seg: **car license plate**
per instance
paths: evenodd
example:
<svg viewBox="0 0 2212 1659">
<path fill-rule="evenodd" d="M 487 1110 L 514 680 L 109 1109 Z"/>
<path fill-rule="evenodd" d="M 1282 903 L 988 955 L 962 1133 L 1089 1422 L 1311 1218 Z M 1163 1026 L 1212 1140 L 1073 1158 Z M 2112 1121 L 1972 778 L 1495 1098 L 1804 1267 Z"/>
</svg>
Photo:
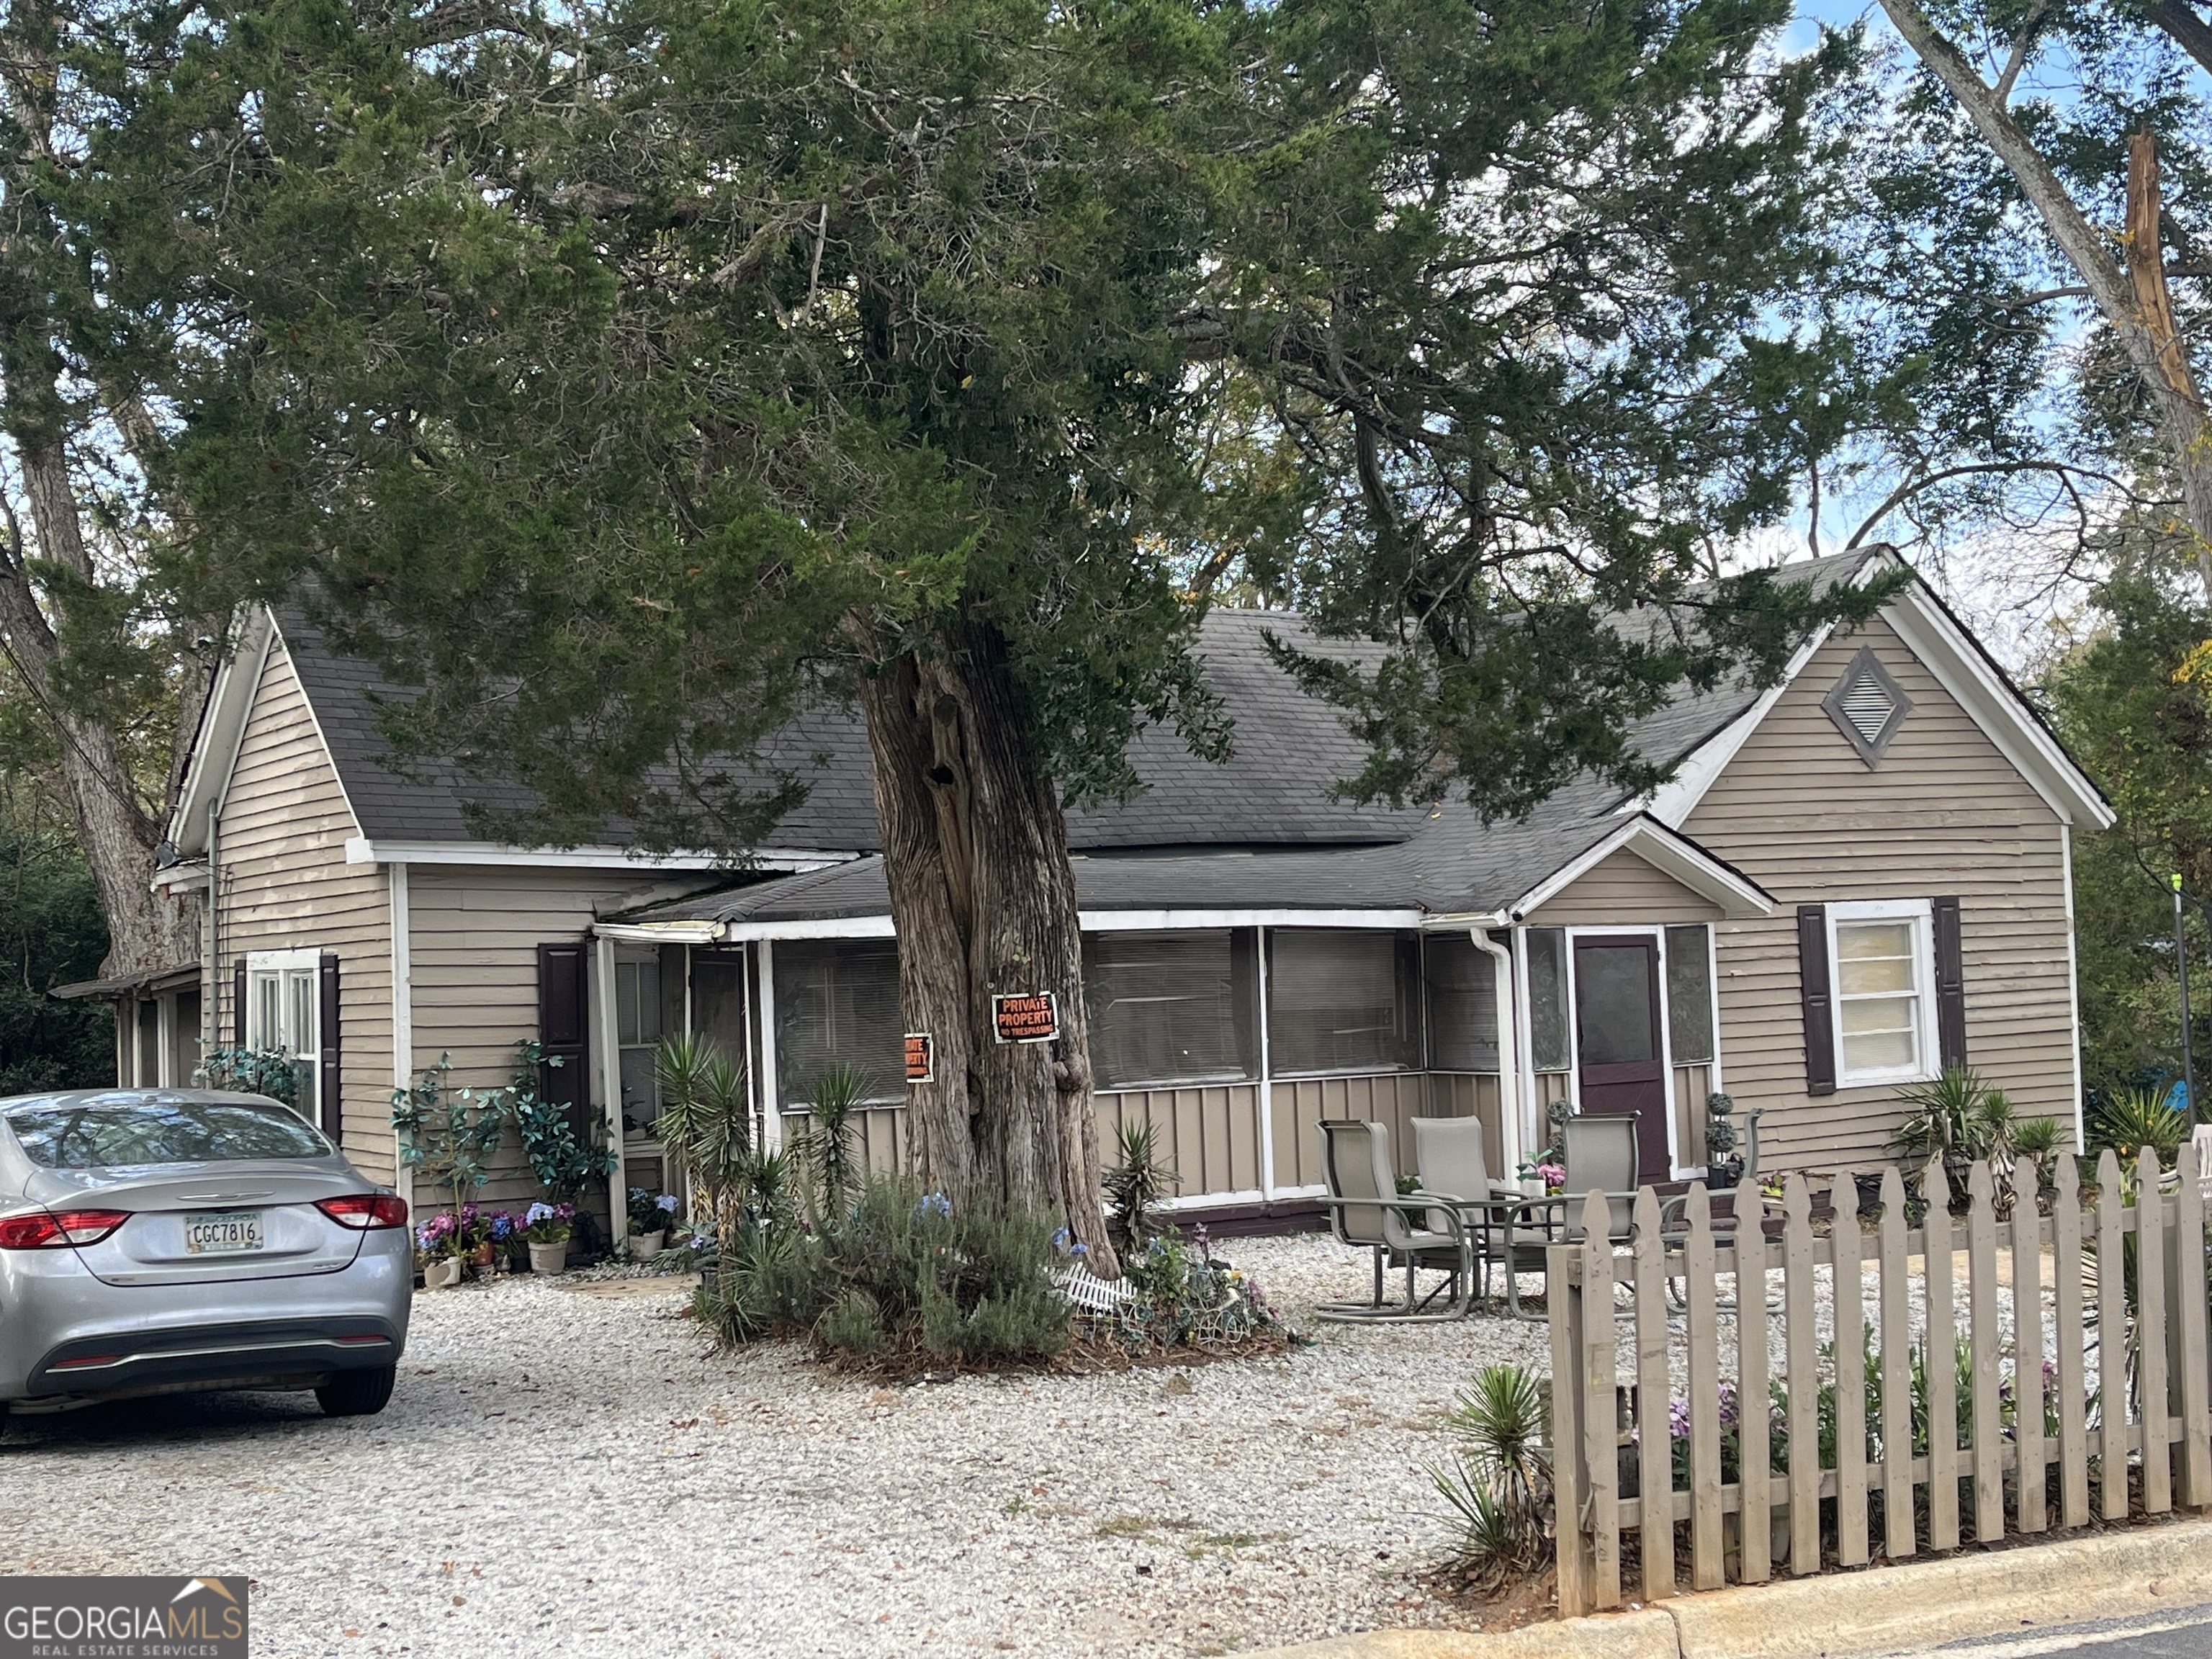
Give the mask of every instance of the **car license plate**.
<svg viewBox="0 0 2212 1659">
<path fill-rule="evenodd" d="M 256 1211 L 186 1214 L 185 1218 L 185 1241 L 187 1254 L 224 1254 L 258 1251 L 264 1247 L 264 1212 Z"/>
</svg>

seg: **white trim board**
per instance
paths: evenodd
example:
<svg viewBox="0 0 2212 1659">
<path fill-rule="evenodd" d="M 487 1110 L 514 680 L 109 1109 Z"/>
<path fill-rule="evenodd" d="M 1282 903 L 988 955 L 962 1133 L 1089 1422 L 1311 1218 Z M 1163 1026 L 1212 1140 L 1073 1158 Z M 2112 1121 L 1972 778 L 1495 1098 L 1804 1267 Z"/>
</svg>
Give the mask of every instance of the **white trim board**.
<svg viewBox="0 0 2212 1659">
<path fill-rule="evenodd" d="M 185 858 L 205 854 L 208 805 L 224 797 L 240 752 L 247 720 L 276 631 L 272 615 L 264 605 L 245 608 L 233 621 L 239 632 L 234 647 L 217 668 L 192 744 L 187 770 L 169 821 L 167 837 Z"/>
<path fill-rule="evenodd" d="M 853 861 L 861 855 L 853 852 L 771 848 L 744 855 L 743 863 L 733 863 L 728 855 L 699 850 L 653 854 L 616 846 L 592 845 L 565 848 L 523 847 L 489 842 L 423 842 L 355 836 L 344 843 L 348 864 L 405 864 L 667 872 L 722 871 L 735 874 L 755 871 L 803 872 Z"/>
<path fill-rule="evenodd" d="M 1730 920 L 1772 915 L 1774 900 L 1758 886 L 1655 818 L 1641 813 L 1545 878 L 1507 908 L 1515 921 L 1522 921 L 1617 852 L 1626 851 L 1692 891 L 1716 904 Z"/>
</svg>

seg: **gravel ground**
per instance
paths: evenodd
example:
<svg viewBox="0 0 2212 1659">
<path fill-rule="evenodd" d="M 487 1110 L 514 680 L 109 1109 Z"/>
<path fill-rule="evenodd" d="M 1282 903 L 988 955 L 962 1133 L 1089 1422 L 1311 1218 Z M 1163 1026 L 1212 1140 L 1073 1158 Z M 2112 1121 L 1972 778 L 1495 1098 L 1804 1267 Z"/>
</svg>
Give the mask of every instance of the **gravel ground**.
<svg viewBox="0 0 2212 1659">
<path fill-rule="evenodd" d="M 1310 1236 L 1224 1246 L 1319 1342 L 1282 1357 L 1088 1377 L 976 1378 L 892 1389 L 826 1376 L 787 1343 L 720 1356 L 683 1317 L 672 1281 L 618 1280 L 568 1290 L 526 1279 L 420 1297 L 398 1395 L 377 1419 L 323 1420 L 308 1395 L 236 1395 L 145 1402 L 15 1422 L 0 1449 L 0 1570 L 26 1573 L 245 1573 L 252 1579 L 256 1655 L 610 1654 L 670 1659 L 726 1655 L 1206 1655 L 1386 1625 L 1451 1622 L 1414 1578 L 1444 1534 L 1423 1466 L 1443 1450 L 1439 1419 L 1451 1394 L 1479 1364 L 1506 1358 L 1548 1368 L 1543 1327 L 1486 1317 L 1452 1326 L 1353 1328 L 1305 1322 L 1315 1300 L 1365 1294 L 1366 1258 Z"/>
</svg>

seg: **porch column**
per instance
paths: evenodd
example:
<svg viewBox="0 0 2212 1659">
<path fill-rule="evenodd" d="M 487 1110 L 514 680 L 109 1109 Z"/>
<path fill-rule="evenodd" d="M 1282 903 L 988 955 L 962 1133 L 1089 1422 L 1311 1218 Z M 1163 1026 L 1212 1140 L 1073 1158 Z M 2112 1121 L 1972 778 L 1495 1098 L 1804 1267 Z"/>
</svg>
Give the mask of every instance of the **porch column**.
<svg viewBox="0 0 2212 1659">
<path fill-rule="evenodd" d="M 614 1158 L 610 1188 L 610 1236 L 618 1249 L 622 1243 L 628 1188 L 621 1103 L 620 1059 L 616 994 L 616 944 L 611 937 L 595 936 L 596 992 L 593 1000 L 598 1028 L 594 1048 L 599 1059 L 599 1079 Z"/>
</svg>

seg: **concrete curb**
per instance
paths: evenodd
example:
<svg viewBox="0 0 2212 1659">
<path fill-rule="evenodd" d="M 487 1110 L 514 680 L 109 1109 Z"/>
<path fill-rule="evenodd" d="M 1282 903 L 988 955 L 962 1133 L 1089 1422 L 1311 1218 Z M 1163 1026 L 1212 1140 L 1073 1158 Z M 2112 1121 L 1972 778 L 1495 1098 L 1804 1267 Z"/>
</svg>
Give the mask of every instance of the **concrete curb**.
<svg viewBox="0 0 2212 1659">
<path fill-rule="evenodd" d="M 1641 1611 L 1547 1623 L 1499 1633 L 1403 1629 L 1362 1633 L 1267 1651 L 1250 1659 L 1821 1659 L 1905 1653 L 1948 1643 L 2212 1603 L 2212 1522 L 2192 1521 L 2066 1540 L 2039 1546 L 1679 1597 Z"/>
</svg>

